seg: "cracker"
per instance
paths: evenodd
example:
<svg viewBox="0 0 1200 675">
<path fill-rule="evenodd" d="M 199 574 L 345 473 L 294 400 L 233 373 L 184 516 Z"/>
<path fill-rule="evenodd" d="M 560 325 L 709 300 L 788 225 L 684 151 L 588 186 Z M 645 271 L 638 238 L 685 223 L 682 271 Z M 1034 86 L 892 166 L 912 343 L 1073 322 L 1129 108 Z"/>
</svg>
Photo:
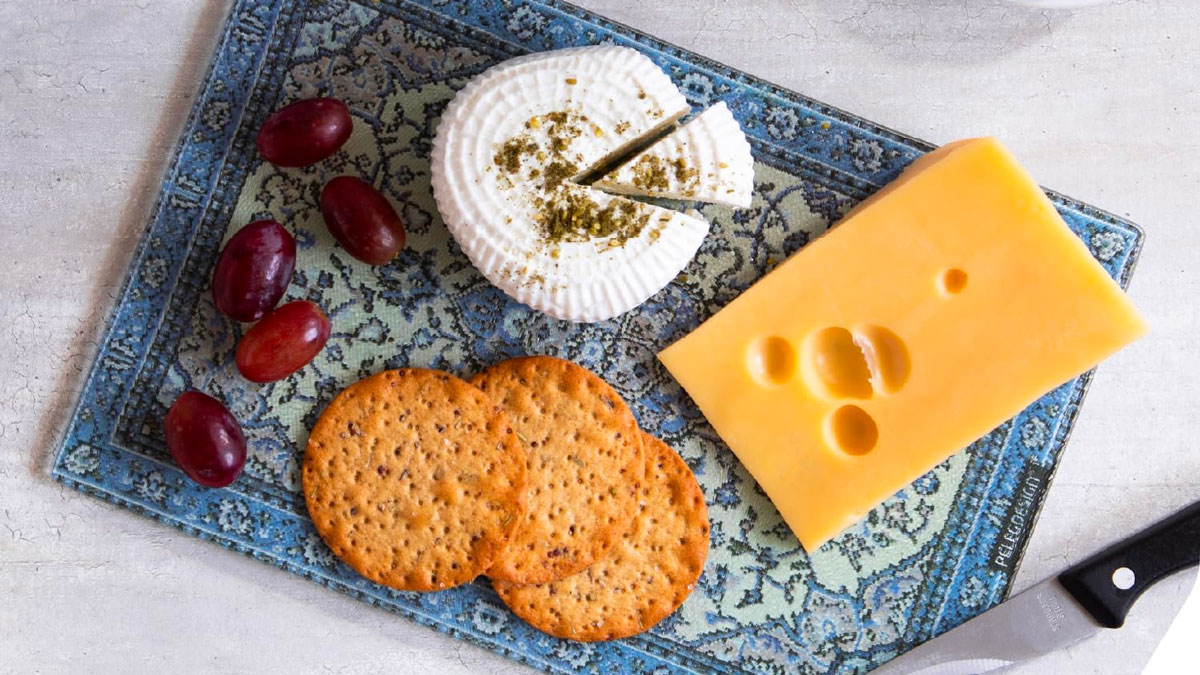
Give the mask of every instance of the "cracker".
<svg viewBox="0 0 1200 675">
<path fill-rule="evenodd" d="M 302 468 L 304 496 L 315 527 L 334 553 L 367 579 L 401 590 L 424 591 L 443 589 L 470 581 L 491 566 L 508 543 L 524 509 L 525 455 L 504 413 L 486 394 L 457 377 L 434 370 L 403 369 L 384 372 L 360 381 L 340 393 L 323 412 L 310 434 Z"/>
<path fill-rule="evenodd" d="M 576 575 L 547 584 L 522 585 L 493 581 L 502 600 L 520 617 L 540 630 L 558 637 L 581 641 L 596 641 L 623 638 L 646 631 L 677 609 L 692 591 L 703 569 L 709 545 L 709 525 L 704 497 L 691 470 L 681 458 L 663 442 L 647 434 L 643 438 L 648 463 L 639 512 L 619 545 L 607 556 Z"/>
<path fill-rule="evenodd" d="M 638 487 L 645 469 L 639 432 L 633 413 L 617 393 L 599 377 L 572 362 L 540 355 L 498 362 L 471 380 L 506 410 L 526 451 L 528 491 L 527 511 L 507 552 L 487 573 L 490 578 L 519 583 L 543 583 L 574 574 L 601 557 L 619 541 L 636 511 Z"/>
</svg>

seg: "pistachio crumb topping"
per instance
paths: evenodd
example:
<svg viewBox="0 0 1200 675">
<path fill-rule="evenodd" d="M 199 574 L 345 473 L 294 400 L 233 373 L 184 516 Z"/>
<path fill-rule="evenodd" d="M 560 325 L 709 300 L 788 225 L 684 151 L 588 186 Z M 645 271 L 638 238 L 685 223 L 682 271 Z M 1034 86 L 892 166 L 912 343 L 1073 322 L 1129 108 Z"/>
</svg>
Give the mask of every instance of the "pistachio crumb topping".
<svg viewBox="0 0 1200 675">
<path fill-rule="evenodd" d="M 520 171 L 523 157 L 536 151 L 538 145 L 531 139 L 523 135 L 511 138 L 502 145 L 493 158 L 495 164 L 505 171 L 511 174 Z"/>
<path fill-rule="evenodd" d="M 538 134 L 523 133 L 513 137 L 502 143 L 493 158 L 495 166 L 507 175 L 508 181 L 501 181 L 502 185 L 512 186 L 516 179 L 526 178 L 531 179 L 542 178 L 546 188 L 551 189 L 579 172 L 577 164 L 582 158 L 581 153 L 575 153 L 575 162 L 564 157 L 574 140 L 582 135 L 586 127 L 599 128 L 589 122 L 587 117 L 577 112 L 563 110 L 532 117 L 524 123 L 525 128 Z M 527 157 L 533 157 L 540 163 L 549 160 L 550 165 L 542 168 L 533 165 L 524 171 Z"/>
<path fill-rule="evenodd" d="M 671 189 L 673 177 L 678 189 L 687 193 L 695 192 L 699 177 L 699 170 L 689 165 L 682 157 L 668 162 L 661 157 L 654 155 L 645 155 L 638 160 L 632 168 L 633 174 L 632 182 L 637 187 L 644 190 L 653 190 L 664 192 Z"/>
<path fill-rule="evenodd" d="M 633 184 L 641 189 L 665 190 L 669 188 L 669 175 L 663 161 L 659 156 L 647 155 L 639 159 L 633 167 Z"/>
<path fill-rule="evenodd" d="M 551 242 L 582 242 L 590 240 L 609 238 L 608 247 L 620 246 L 630 239 L 638 236 L 650 220 L 650 213 L 640 208 L 638 203 L 621 199 L 613 199 L 603 206 L 586 192 L 577 190 L 560 190 L 540 202 L 535 217 L 545 239 Z"/>
<path fill-rule="evenodd" d="M 552 189 L 558 186 L 562 183 L 578 173 L 578 167 L 572 163 L 561 159 L 557 159 L 552 161 L 546 166 L 544 183 L 547 189 Z"/>
<path fill-rule="evenodd" d="M 682 158 L 676 158 L 673 162 L 675 176 L 677 181 L 683 184 L 690 182 L 694 182 L 699 173 L 697 169 L 688 165 L 686 161 Z"/>
</svg>

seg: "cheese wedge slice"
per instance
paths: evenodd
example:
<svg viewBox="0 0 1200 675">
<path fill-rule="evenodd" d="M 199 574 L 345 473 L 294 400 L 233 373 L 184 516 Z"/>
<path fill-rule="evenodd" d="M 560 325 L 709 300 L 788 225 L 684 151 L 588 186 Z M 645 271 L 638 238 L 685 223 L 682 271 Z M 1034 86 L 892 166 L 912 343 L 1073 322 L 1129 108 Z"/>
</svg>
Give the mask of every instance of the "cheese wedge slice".
<svg viewBox="0 0 1200 675">
<path fill-rule="evenodd" d="M 649 59 L 634 49 L 605 45 L 532 54 L 495 65 L 468 83 L 447 106 L 439 125 L 432 152 L 431 179 L 438 210 L 454 238 L 475 266 L 493 283 L 518 300 L 555 317 L 575 321 L 600 321 L 627 311 L 666 285 L 690 260 L 708 228 L 707 222 L 572 184 L 573 179 L 627 151 L 636 141 L 665 128 L 690 111 L 686 100 L 664 72 Z"/>
<path fill-rule="evenodd" d="M 766 492 L 806 549 L 814 550 L 946 457 L 991 431 L 1045 393 L 1085 371 L 1145 332 L 1147 327 L 1127 297 L 1064 222 L 1041 189 L 997 141 L 985 138 L 954 143 L 927 156 L 826 234 L 797 253 L 690 334 L 658 355 Z"/>
<path fill-rule="evenodd" d="M 738 123 L 725 103 L 719 102 L 684 124 L 596 182 L 595 187 L 620 194 L 702 201 L 744 208 L 750 206 L 753 188 L 753 160 L 750 146 Z"/>
</svg>

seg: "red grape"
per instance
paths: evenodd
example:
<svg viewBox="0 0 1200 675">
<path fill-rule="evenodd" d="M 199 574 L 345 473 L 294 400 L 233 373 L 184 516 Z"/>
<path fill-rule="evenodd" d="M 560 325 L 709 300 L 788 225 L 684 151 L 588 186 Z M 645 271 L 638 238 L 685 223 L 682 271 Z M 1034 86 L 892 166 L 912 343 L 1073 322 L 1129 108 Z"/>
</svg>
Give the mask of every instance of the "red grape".
<svg viewBox="0 0 1200 675">
<path fill-rule="evenodd" d="M 345 143 L 352 133 L 352 122 L 348 107 L 340 100 L 329 98 L 314 98 L 296 101 L 276 111 L 264 123 L 257 137 L 257 147 L 261 155 L 271 163 L 283 167 L 297 167 L 310 165 L 329 157 Z"/>
<path fill-rule="evenodd" d="M 167 444 L 171 454 L 184 473 L 197 483 L 210 487 L 223 487 L 233 482 L 242 471 L 246 460 L 246 440 L 235 418 L 221 402 L 199 391 L 186 391 L 177 398 L 164 419 L 164 430 Z"/>
<path fill-rule="evenodd" d="M 382 265 L 388 263 L 404 245 L 406 236 L 404 225 L 397 213 L 385 196 L 367 182 L 352 176 L 338 176 L 324 186 L 321 196 L 321 208 L 325 223 L 336 240 L 355 258 L 372 265 Z"/>
<path fill-rule="evenodd" d="M 245 333 L 237 345 L 236 360 L 238 369 L 245 378 L 255 383 L 265 383 L 282 379 L 299 370 L 311 361 L 320 351 L 330 335 L 331 323 L 317 304 L 303 299 L 284 304 L 269 314 Z"/>
<path fill-rule="evenodd" d="M 258 320 L 277 303 L 284 293 L 294 270 L 296 254 L 295 240 L 283 226 L 274 221 L 263 220 L 250 223 L 237 232 L 226 244 L 214 268 L 212 287 L 214 301 L 218 311 L 238 321 L 251 322 Z"/>
</svg>

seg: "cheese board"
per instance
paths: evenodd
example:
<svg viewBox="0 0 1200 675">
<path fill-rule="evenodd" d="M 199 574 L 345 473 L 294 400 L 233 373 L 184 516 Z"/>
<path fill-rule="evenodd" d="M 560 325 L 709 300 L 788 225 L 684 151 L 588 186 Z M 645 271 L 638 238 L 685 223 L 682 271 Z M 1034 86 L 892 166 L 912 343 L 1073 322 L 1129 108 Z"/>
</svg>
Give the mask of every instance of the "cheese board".
<svg viewBox="0 0 1200 675">
<path fill-rule="evenodd" d="M 1004 600 L 1091 376 L 1069 381 L 916 481 L 819 549 L 806 553 L 765 495 L 654 355 L 685 335 L 926 152 L 929 145 L 562 3 L 407 1 L 281 2 L 242 0 L 235 3 L 55 462 L 53 475 L 63 483 L 449 634 L 546 671 L 864 672 Z M 604 377 L 630 404 L 640 425 L 678 450 L 700 482 L 711 521 L 711 551 L 695 592 L 676 613 L 642 636 L 601 644 L 579 644 L 540 634 L 509 613 L 485 579 L 437 594 L 399 592 L 371 583 L 337 560 L 308 521 L 298 471 L 309 428 L 336 393 L 358 379 L 392 367 L 437 367 L 467 377 L 501 358 L 544 353 L 577 361 Z M 583 326 L 547 317 L 509 298 L 474 269 L 439 217 L 430 186 L 430 158 L 439 116 L 458 90 L 489 66 L 526 53 L 598 43 L 635 47 L 667 73 L 697 111 L 723 101 L 747 134 L 756 162 L 751 208 L 700 207 L 712 228 L 695 258 L 669 285 L 636 309 L 607 321 Z M 286 300 L 312 300 L 326 309 L 333 326 L 327 349 L 294 377 L 260 387 L 240 378 L 233 360 L 241 326 L 218 314 L 208 284 L 222 243 L 244 224 L 266 216 L 287 224 L 297 239 L 296 270 Z M 195 387 L 220 396 L 244 427 L 250 450 L 244 474 L 227 489 L 204 489 L 188 481 L 166 452 L 160 421 L 177 395 Z M 408 228 L 408 245 L 391 264 L 367 268 L 336 247 L 320 220 L 320 185 L 340 173 L 355 173 L 379 187 L 398 207 Z M 267 117 L 286 102 L 329 95 L 348 103 L 355 123 L 349 142 L 323 165 L 281 170 L 257 156 L 253 138 Z M 1144 238 L 1135 224 L 1060 195 L 1050 194 L 1061 215 L 1114 280 L 1127 284 Z"/>
</svg>

